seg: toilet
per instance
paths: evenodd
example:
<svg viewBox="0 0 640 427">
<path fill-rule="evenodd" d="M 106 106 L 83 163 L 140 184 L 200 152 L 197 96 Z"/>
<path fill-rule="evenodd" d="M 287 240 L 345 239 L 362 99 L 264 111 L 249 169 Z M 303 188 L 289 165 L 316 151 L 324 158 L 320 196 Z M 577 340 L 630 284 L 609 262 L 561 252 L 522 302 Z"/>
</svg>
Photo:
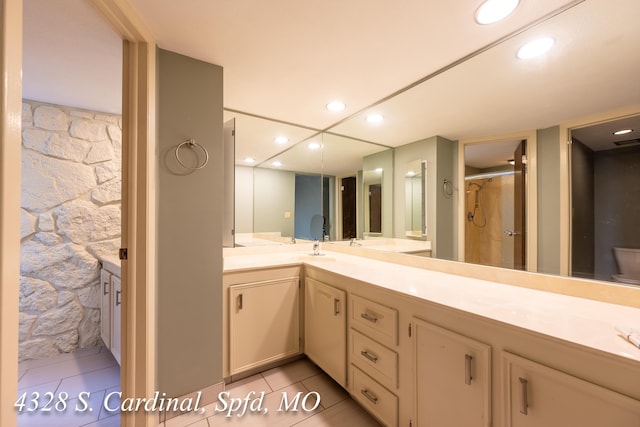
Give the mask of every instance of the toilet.
<svg viewBox="0 0 640 427">
<path fill-rule="evenodd" d="M 614 247 L 613 249 L 618 268 L 620 273 L 612 276 L 613 281 L 626 284 L 640 286 L 640 249 L 636 248 L 624 248 Z"/>
</svg>

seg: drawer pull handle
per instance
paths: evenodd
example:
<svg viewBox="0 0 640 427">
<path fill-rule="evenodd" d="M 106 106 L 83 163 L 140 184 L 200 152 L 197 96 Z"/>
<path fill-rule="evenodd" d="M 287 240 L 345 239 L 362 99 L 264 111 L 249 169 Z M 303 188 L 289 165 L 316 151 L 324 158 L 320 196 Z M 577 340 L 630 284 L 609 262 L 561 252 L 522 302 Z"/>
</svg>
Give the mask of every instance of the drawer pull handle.
<svg viewBox="0 0 640 427">
<path fill-rule="evenodd" d="M 376 323 L 378 319 L 374 316 L 372 316 L 366 313 L 361 313 L 361 317 L 366 320 L 373 323 Z"/>
<path fill-rule="evenodd" d="M 470 354 L 465 354 L 465 384 L 470 386 L 473 378 L 471 372 L 471 362 L 473 358 Z"/>
<path fill-rule="evenodd" d="M 378 358 L 376 355 L 372 354 L 365 350 L 362 350 L 360 354 L 369 360 L 374 363 L 377 363 Z"/>
<path fill-rule="evenodd" d="M 242 310 L 243 308 L 243 294 L 239 294 L 237 298 L 237 306 L 238 310 Z"/>
<path fill-rule="evenodd" d="M 117 290 L 119 291 L 116 291 L 116 295 L 115 304 L 117 306 L 121 304 L 121 291 Z"/>
<path fill-rule="evenodd" d="M 361 389 L 361 394 L 363 395 L 374 404 L 377 404 L 378 398 L 366 389 Z"/>
<path fill-rule="evenodd" d="M 340 300 L 337 298 L 335 298 L 334 301 L 334 316 L 336 316 L 340 314 Z"/>
<path fill-rule="evenodd" d="M 103 295 L 107 295 L 109 292 L 109 281 L 104 281 L 103 284 Z"/>
<path fill-rule="evenodd" d="M 521 392 L 520 411 L 522 414 L 527 415 L 528 413 L 528 405 L 527 386 L 528 382 L 525 378 L 519 377 L 520 384 L 521 388 Z"/>
</svg>

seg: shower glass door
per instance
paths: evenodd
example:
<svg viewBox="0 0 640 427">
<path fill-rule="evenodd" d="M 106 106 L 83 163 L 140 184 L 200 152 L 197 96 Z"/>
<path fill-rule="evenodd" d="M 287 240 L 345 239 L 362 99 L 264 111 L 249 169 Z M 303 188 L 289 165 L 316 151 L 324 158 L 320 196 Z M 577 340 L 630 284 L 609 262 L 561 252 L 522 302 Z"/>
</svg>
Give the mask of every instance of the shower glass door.
<svg viewBox="0 0 640 427">
<path fill-rule="evenodd" d="M 465 146 L 465 181 L 464 185 L 465 195 L 465 262 L 508 268 L 525 269 L 525 219 L 526 157 L 526 142 L 518 140 Z"/>
</svg>

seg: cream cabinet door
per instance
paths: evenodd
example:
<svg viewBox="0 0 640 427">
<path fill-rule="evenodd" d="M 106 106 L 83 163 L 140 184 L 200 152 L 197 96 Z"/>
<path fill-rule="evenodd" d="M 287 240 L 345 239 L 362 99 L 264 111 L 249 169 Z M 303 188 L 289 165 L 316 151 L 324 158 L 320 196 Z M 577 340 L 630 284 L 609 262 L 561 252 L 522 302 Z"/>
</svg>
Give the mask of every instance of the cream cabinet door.
<svg viewBox="0 0 640 427">
<path fill-rule="evenodd" d="M 112 312 L 111 345 L 111 351 L 114 357 L 119 364 L 121 363 L 121 318 L 122 302 L 121 281 L 119 277 L 112 275 L 111 278 L 112 300 L 113 308 Z"/>
<path fill-rule="evenodd" d="M 640 401 L 628 397 L 532 361 L 507 352 L 503 352 L 502 366 L 506 401 L 504 407 L 505 427 L 543 427 L 566 426 L 595 427 L 640 427 Z"/>
<path fill-rule="evenodd" d="M 306 278 L 305 283 L 305 354 L 342 386 L 346 387 L 347 370 L 346 355 L 346 292 L 310 278 Z"/>
<path fill-rule="evenodd" d="M 299 316 L 299 279 L 295 277 L 282 280 L 276 280 L 230 286 L 229 291 L 229 309 L 230 373 L 234 374 L 300 353 Z"/>
<path fill-rule="evenodd" d="M 107 348 L 111 349 L 111 278 L 112 274 L 108 271 L 102 268 L 101 273 L 101 310 L 100 314 L 101 326 L 101 338 Z"/>
<path fill-rule="evenodd" d="M 417 426 L 460 427 L 491 426 L 491 383 L 490 379 L 491 347 L 485 344 L 424 321 L 414 318 L 414 338 L 415 402 Z"/>
</svg>

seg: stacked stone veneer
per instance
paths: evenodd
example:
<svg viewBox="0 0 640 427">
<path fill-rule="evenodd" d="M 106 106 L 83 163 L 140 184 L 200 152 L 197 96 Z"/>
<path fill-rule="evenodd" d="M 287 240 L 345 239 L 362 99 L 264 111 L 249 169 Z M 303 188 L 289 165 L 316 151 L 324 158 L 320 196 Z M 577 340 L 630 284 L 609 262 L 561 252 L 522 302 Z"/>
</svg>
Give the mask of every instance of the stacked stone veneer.
<svg viewBox="0 0 640 427">
<path fill-rule="evenodd" d="M 121 204 L 121 116 L 113 115 L 23 100 L 22 117 L 22 157 L 21 266 L 19 312 L 20 360 L 43 358 L 100 343 L 100 254 L 116 255 L 120 242 Z"/>
</svg>

